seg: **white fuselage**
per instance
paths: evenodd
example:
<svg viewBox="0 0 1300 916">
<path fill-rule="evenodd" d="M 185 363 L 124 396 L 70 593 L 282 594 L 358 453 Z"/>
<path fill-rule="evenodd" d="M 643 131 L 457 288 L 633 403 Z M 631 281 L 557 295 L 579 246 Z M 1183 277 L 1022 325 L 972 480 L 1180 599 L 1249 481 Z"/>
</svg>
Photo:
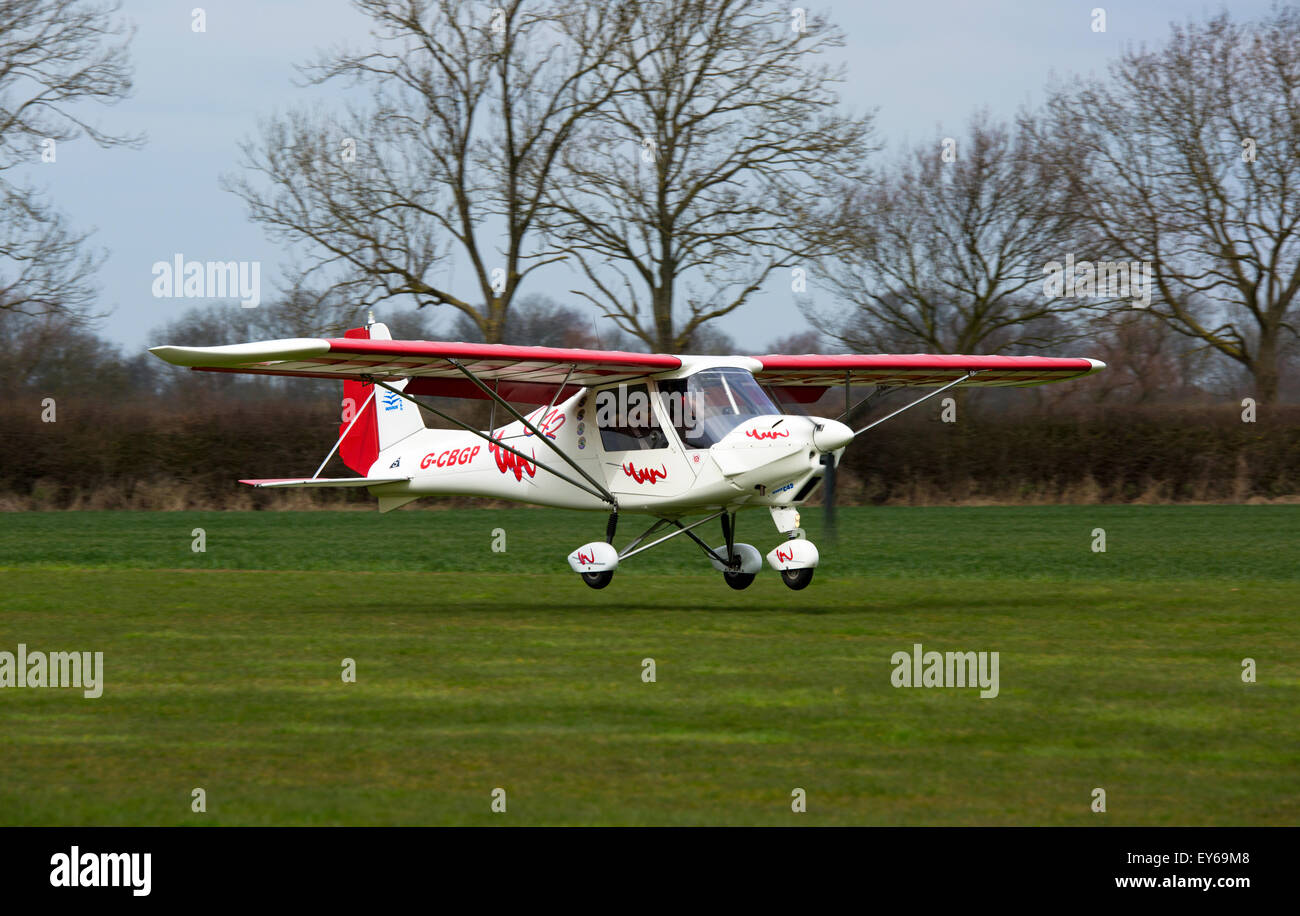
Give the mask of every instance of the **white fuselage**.
<svg viewBox="0 0 1300 916">
<path fill-rule="evenodd" d="M 551 507 L 611 511 L 611 503 L 552 472 L 560 473 L 590 489 L 596 489 L 556 452 L 562 452 L 617 499 L 618 511 L 674 517 L 707 507 L 788 506 L 803 502 L 825 470 L 823 455 L 829 453 L 837 461 L 852 433 L 834 421 L 771 412 L 746 418 L 703 448 L 686 440 L 656 385 L 657 381 L 683 377 L 679 371 L 636 381 L 647 390 L 657 429 L 654 438 L 639 442 L 612 434 L 598 418 L 598 395 L 621 387 L 586 388 L 555 407 L 538 407 L 524 415 L 542 435 L 538 436 L 517 421 L 492 430 L 491 438 L 523 454 L 523 458 L 466 430 L 420 429 L 382 449 L 369 472 L 370 477 L 410 476 L 410 480 L 371 488 L 385 510 L 423 496 L 454 495 L 504 499 Z"/>
</svg>

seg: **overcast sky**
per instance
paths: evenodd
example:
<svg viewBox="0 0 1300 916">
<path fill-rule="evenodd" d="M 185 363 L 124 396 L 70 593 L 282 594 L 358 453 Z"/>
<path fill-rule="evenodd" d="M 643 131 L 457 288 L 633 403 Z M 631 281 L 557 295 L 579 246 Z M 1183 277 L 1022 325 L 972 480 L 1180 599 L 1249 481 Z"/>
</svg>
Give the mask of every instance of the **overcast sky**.
<svg viewBox="0 0 1300 916">
<path fill-rule="evenodd" d="M 241 201 L 218 187 L 219 175 L 236 169 L 238 140 L 254 132 L 259 117 L 308 101 L 329 100 L 329 93 L 296 87 L 293 66 L 335 42 L 364 40 L 367 22 L 344 0 L 235 0 L 206 3 L 206 33 L 191 31 L 191 11 L 203 1 L 125 0 L 124 13 L 139 28 L 132 46 L 136 90 L 131 98 L 110 109 L 94 112 L 99 124 L 116 132 L 146 132 L 149 142 L 139 150 L 102 150 L 86 139 L 60 145 L 56 162 L 29 171 L 79 227 L 96 227 L 95 241 L 111 253 L 99 276 L 104 307 L 113 309 L 102 330 L 111 338 L 131 347 L 158 343 L 147 332 L 199 303 L 192 299 L 153 298 L 151 265 L 180 252 L 188 259 L 261 261 L 263 298 L 273 295 L 283 252 L 247 220 Z M 879 136 L 889 146 L 930 139 L 941 128 L 956 135 L 975 108 L 985 106 L 1002 117 L 1038 100 L 1049 74 L 1104 72 L 1107 60 L 1127 44 L 1162 44 L 1172 21 L 1206 18 L 1223 6 L 1194 0 L 1019 0 L 840 0 L 828 4 L 792 0 L 779 6 L 825 10 L 846 32 L 844 105 L 856 112 L 877 108 Z M 771 340 L 803 329 L 806 323 L 794 307 L 787 277 L 776 278 L 761 296 L 719 324 L 745 351 L 761 352 Z M 566 271 L 554 271 L 526 288 L 594 310 L 566 293 L 575 284 Z M 1233 0 L 1230 6 L 1235 18 L 1247 19 L 1268 13 L 1273 0 Z M 1106 33 L 1092 31 L 1092 10 L 1106 8 Z M 448 328 L 454 316 L 444 309 L 436 327 Z M 207 345 L 224 341 L 166 341 Z"/>
</svg>

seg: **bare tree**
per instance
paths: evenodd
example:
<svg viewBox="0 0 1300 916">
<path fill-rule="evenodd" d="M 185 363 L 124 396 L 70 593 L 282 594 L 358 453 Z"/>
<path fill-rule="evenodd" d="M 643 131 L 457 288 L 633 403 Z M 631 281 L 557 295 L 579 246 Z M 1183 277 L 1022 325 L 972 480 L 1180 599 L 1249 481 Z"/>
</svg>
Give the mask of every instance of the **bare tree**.
<svg viewBox="0 0 1300 916">
<path fill-rule="evenodd" d="M 0 390 L 7 398 L 22 392 L 42 391 L 54 395 L 76 393 L 84 397 L 98 390 L 102 382 L 124 382 L 126 360 L 117 346 L 98 337 L 90 326 L 65 313 L 49 312 L 33 314 L 11 309 L 0 309 Z"/>
<path fill-rule="evenodd" d="M 1225 12 L 1202 24 L 1173 25 L 1170 41 L 1163 48 L 1128 50 L 1110 68 L 1109 79 L 1088 79 L 1056 87 L 1051 95 L 1051 156 L 1071 179 L 1074 206 L 1107 245 L 1128 259 L 1153 261 L 1157 288 L 1150 312 L 1177 330 L 1246 367 L 1253 377 L 1257 396 L 1266 403 L 1276 399 L 1279 381 L 1279 354 L 1288 335 L 1296 335 L 1296 301 L 1300 286 L 1300 9 L 1284 6 L 1258 24 L 1235 24 Z"/>
<path fill-rule="evenodd" d="M 14 179 L 15 170 L 28 163 L 57 162 L 57 144 L 84 136 L 103 147 L 139 144 L 141 137 L 111 134 L 87 120 L 80 106 L 87 101 L 110 105 L 128 96 L 132 87 L 127 48 L 132 32 L 117 16 L 120 4 L 75 0 L 0 0 L 0 279 L 0 308 L 31 314 L 59 313 L 70 318 L 87 318 L 94 297 L 93 276 L 104 255 L 85 246 L 90 233 L 73 229 L 37 188 Z"/>
<path fill-rule="evenodd" d="M 244 308 L 237 303 L 222 302 L 190 309 L 178 317 L 154 328 L 150 337 L 152 342 L 197 345 L 210 345 L 257 340 L 308 337 L 337 337 L 348 329 L 366 323 L 365 311 L 334 295 L 299 287 L 291 287 L 256 308 Z M 408 308 L 402 311 L 391 309 L 381 318 L 398 339 L 418 339 L 428 337 L 432 332 L 429 313 Z"/>
<path fill-rule="evenodd" d="M 770 342 L 763 352 L 769 354 L 806 354 L 827 352 L 820 332 L 814 329 L 808 329 L 779 337 Z"/>
<path fill-rule="evenodd" d="M 148 340 L 153 344 L 209 345 L 258 340 L 305 337 L 335 337 L 367 320 L 364 311 L 340 297 L 293 285 L 255 308 L 244 308 L 239 303 L 219 302 L 192 308 L 150 330 Z M 244 399 L 257 400 L 281 396 L 299 390 L 301 379 L 270 376 L 199 372 L 180 373 L 145 354 L 155 377 L 156 388 L 193 393 L 232 394 Z M 428 311 L 387 309 L 383 320 L 396 339 L 419 339 L 432 337 Z M 324 383 L 332 393 L 336 383 Z"/>
<path fill-rule="evenodd" d="M 495 6 L 466 0 L 354 0 L 354 5 L 372 20 L 372 49 L 331 51 L 303 70 L 313 84 L 345 79 L 370 90 L 369 106 L 353 108 L 342 122 L 306 109 L 265 122 L 259 141 L 243 144 L 245 177 L 226 179 L 226 186 L 246 201 L 251 217 L 275 236 L 303 245 L 315 285 L 344 293 L 361 305 L 409 295 L 420 305 L 450 305 L 474 323 L 486 341 L 501 341 L 509 307 L 526 275 L 560 256 L 533 246 L 537 216 L 560 153 L 581 121 L 609 96 L 609 81 L 597 77 L 627 29 L 622 4 L 591 0 L 504 0 Z M 469 263 L 469 275 L 456 284 L 449 279 L 457 260 Z"/>
<path fill-rule="evenodd" d="M 544 295 L 524 293 L 517 298 L 506 318 L 500 342 L 510 344 L 573 348 L 593 348 L 598 346 L 595 327 L 590 315 L 573 308 L 560 305 Z M 452 337 L 457 340 L 471 342 L 483 342 L 482 330 L 467 316 L 463 314 L 457 316 L 451 330 Z M 609 334 L 598 344 L 610 348 L 617 346 Z"/>
<path fill-rule="evenodd" d="M 918 348 L 941 353 L 990 353 L 1048 346 L 1077 333 L 1072 318 L 1087 302 L 1049 299 L 1043 295 L 1044 266 L 1066 253 L 1074 221 L 1062 203 L 1067 185 L 1062 176 L 1036 159 L 1029 131 L 992 121 L 986 112 L 974 116 L 963 138 L 936 137 L 932 143 L 909 149 L 873 183 L 846 186 L 844 211 L 835 215 L 834 229 L 846 239 L 844 247 L 825 262 L 823 286 L 848 303 L 848 309 L 814 314 L 813 319 L 830 335 L 856 350 L 904 350 Z"/>
<path fill-rule="evenodd" d="M 680 352 L 706 339 L 704 325 L 739 308 L 775 270 L 815 257 L 820 251 L 810 215 L 822 204 L 833 176 L 862 172 L 872 119 L 841 115 L 835 88 L 841 73 L 817 61 L 819 54 L 842 43 L 839 31 L 821 17 L 804 20 L 757 0 L 680 0 L 674 3 L 638 3 L 629 41 L 619 47 L 623 66 L 602 73 L 610 97 L 564 153 L 564 179 L 556 184 L 546 216 L 551 235 L 576 260 L 592 289 L 573 291 L 595 303 L 622 328 L 655 349 Z"/>
<path fill-rule="evenodd" d="M 1134 312 L 1115 315 L 1101 327 L 1090 354 L 1104 361 L 1108 369 L 1093 380 L 1088 395 L 1092 400 L 1143 405 L 1154 404 L 1187 403 L 1210 400 L 1205 391 L 1211 354 L 1193 347 L 1187 338 L 1176 333 L 1164 323 L 1151 321 L 1148 316 Z"/>
</svg>

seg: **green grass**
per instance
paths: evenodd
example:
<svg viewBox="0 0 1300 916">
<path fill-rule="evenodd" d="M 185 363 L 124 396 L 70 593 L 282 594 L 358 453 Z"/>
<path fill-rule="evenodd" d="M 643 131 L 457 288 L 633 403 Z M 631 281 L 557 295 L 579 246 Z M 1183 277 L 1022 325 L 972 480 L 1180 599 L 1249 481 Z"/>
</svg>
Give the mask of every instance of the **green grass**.
<svg viewBox="0 0 1300 916">
<path fill-rule="evenodd" d="M 816 510 L 805 518 L 824 560 L 810 589 L 790 593 L 769 570 L 747 592 L 731 592 L 688 544 L 675 542 L 629 561 L 605 591 L 589 591 L 564 566 L 566 552 L 604 532 L 602 516 L 526 509 L 445 513 L 61 513 L 0 515 L 0 649 L 104 651 L 105 694 L 91 701 L 75 690 L 0 689 L 0 824 L 1298 824 L 1300 816 L 1300 507 L 1254 507 L 870 508 L 842 510 L 838 544 L 820 536 Z M 982 700 L 974 689 L 894 689 L 890 656 L 918 641 L 928 649 L 1000 652 L 1000 696 Z M 741 515 L 741 536 L 766 552 L 780 540 L 763 512 Z M 490 813 L 490 792 L 507 788 L 508 814 Z M 790 813 L 790 790 L 807 790 L 808 813 Z M 1107 789 L 1107 814 L 1089 811 L 1093 787 Z M 1241 683 L 1242 658 L 1258 661 L 1258 683 Z M 207 790 L 207 814 L 190 812 L 192 788 Z M 356 659 L 358 683 L 341 682 L 342 658 Z M 657 683 L 641 682 L 641 660 L 656 660 Z M 193 528 L 206 529 L 207 552 L 191 552 Z M 1092 552 L 1093 528 L 1106 529 L 1107 553 Z M 506 530 L 507 553 L 490 550 L 495 528 Z M 640 530 L 626 518 L 619 541 Z"/>
</svg>

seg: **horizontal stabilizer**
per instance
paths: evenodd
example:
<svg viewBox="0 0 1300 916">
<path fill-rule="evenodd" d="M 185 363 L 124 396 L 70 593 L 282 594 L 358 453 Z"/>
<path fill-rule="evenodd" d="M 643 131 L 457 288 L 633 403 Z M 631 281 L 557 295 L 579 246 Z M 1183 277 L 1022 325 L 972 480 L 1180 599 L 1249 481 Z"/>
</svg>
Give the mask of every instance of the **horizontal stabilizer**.
<svg viewBox="0 0 1300 916">
<path fill-rule="evenodd" d="M 412 478 L 407 477 L 377 478 L 290 478 L 250 479 L 240 480 L 241 483 L 260 488 L 323 487 L 365 487 L 406 482 Z"/>
</svg>

